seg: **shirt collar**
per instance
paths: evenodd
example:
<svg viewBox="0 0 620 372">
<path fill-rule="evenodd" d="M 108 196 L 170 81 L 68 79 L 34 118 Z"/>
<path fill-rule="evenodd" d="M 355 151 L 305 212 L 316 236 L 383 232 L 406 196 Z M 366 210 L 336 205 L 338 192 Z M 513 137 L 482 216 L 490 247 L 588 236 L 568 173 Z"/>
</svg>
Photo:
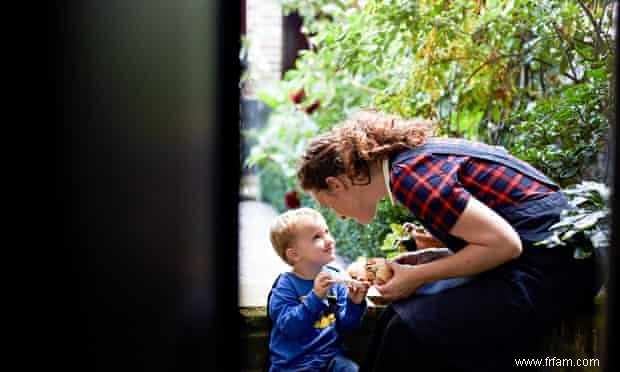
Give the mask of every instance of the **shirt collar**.
<svg viewBox="0 0 620 372">
<path fill-rule="evenodd" d="M 390 187 L 389 158 L 384 158 L 382 162 L 382 168 L 384 180 L 388 194 L 389 199 L 391 203 L 391 205 L 394 205 L 394 202 Z"/>
</svg>

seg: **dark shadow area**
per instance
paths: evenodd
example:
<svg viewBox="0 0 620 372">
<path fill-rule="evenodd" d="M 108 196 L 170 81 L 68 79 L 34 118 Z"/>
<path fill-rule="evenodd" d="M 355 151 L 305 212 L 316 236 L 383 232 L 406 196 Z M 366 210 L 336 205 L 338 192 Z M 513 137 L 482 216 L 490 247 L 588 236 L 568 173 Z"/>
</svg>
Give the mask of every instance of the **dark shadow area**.
<svg viewBox="0 0 620 372">
<path fill-rule="evenodd" d="M 64 321 L 55 346 L 64 349 L 62 369 L 97 371 L 238 371 L 239 360 L 222 356 L 239 347 L 239 323 L 237 307 L 237 267 L 239 164 L 239 56 L 240 3 L 221 1 L 112 1 L 98 2 L 75 2 L 53 9 L 52 72 L 58 106 L 55 120 L 61 130 L 56 141 L 56 180 L 58 208 L 62 208 L 63 247 L 71 251 L 71 271 L 67 283 L 69 296 L 63 316 L 72 324 L 71 330 Z"/>
<path fill-rule="evenodd" d="M 297 12 L 293 12 L 283 17 L 283 36 L 282 75 L 283 77 L 287 71 L 295 67 L 295 62 L 300 51 L 310 49 L 308 41 L 305 35 L 301 31 L 303 24 L 303 19 Z"/>
</svg>

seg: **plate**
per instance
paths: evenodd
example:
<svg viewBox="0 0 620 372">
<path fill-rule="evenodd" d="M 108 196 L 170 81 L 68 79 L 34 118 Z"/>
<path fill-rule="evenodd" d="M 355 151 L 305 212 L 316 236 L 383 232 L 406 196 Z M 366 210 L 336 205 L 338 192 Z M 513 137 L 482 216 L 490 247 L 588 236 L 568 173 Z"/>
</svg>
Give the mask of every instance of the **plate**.
<svg viewBox="0 0 620 372">
<path fill-rule="evenodd" d="M 373 304 L 378 305 L 386 305 L 390 303 L 390 301 L 382 297 L 382 296 L 375 286 L 371 286 L 368 291 L 367 293 L 367 297 Z"/>
</svg>

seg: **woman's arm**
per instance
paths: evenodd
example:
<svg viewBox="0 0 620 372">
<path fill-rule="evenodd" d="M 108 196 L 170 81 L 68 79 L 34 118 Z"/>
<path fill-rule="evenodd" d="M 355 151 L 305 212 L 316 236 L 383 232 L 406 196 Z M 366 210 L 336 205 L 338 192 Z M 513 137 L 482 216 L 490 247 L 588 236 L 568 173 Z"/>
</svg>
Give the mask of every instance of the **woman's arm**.
<svg viewBox="0 0 620 372">
<path fill-rule="evenodd" d="M 470 243 L 454 255 L 425 264 L 413 266 L 407 265 L 402 265 L 392 262 L 390 264 L 394 270 L 394 276 L 386 285 L 376 287 L 383 296 L 389 299 L 403 298 L 413 294 L 417 288 L 423 284 L 442 279 L 472 275 L 491 269 L 501 264 L 518 257 L 522 251 L 521 241 L 515 230 L 499 215 L 471 195 L 466 206 L 449 232 L 453 235 L 461 238 Z"/>
<path fill-rule="evenodd" d="M 418 275 L 423 276 L 426 282 L 453 277 L 472 275 L 491 269 L 503 263 L 519 257 L 522 251 L 522 245 L 518 234 L 507 221 L 474 197 L 470 197 L 466 207 L 449 233 L 470 243 L 452 256 L 439 260 L 434 261 L 426 265 L 420 265 Z"/>
</svg>

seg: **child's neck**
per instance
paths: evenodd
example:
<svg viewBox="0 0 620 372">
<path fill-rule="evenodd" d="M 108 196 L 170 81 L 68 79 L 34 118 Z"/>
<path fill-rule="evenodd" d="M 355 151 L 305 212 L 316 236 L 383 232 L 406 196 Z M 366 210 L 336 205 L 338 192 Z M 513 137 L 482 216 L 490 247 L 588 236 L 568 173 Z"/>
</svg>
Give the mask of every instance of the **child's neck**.
<svg viewBox="0 0 620 372">
<path fill-rule="evenodd" d="M 301 263 L 298 263 L 293 266 L 292 271 L 294 274 L 303 279 L 309 280 L 313 280 L 318 274 L 322 269 L 322 265 L 317 266 L 315 265 L 305 265 Z"/>
</svg>

